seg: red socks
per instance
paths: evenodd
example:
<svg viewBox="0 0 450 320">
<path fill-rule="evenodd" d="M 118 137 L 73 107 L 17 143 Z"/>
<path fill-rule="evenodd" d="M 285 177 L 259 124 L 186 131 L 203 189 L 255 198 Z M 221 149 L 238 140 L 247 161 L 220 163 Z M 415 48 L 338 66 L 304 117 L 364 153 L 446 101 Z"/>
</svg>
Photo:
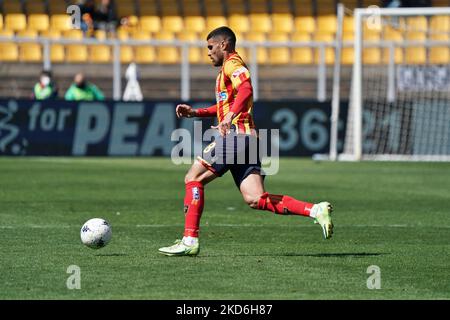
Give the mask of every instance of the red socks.
<svg viewBox="0 0 450 320">
<path fill-rule="evenodd" d="M 185 229 L 184 236 L 198 237 L 200 221 L 204 205 L 204 188 L 201 182 L 193 181 L 186 184 L 186 191 L 184 201 L 185 223 Z"/>
<path fill-rule="evenodd" d="M 271 211 L 277 214 L 288 215 L 297 215 L 310 216 L 311 209 L 314 204 L 300 201 L 288 196 L 284 195 L 276 195 L 270 194 L 266 192 L 261 197 L 258 203 L 258 210 L 264 210 Z"/>
</svg>

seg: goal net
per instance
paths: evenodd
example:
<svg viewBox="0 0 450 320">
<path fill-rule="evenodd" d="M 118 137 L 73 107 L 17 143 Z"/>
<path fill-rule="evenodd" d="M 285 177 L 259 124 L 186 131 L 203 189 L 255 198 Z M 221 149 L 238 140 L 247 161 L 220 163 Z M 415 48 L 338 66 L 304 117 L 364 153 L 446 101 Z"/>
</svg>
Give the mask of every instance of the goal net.
<svg viewBox="0 0 450 320">
<path fill-rule="evenodd" d="M 389 160 L 412 161 L 450 161 L 450 8 L 372 8 L 354 10 L 354 56 L 350 99 L 343 152 L 338 156 L 339 160 Z"/>
</svg>

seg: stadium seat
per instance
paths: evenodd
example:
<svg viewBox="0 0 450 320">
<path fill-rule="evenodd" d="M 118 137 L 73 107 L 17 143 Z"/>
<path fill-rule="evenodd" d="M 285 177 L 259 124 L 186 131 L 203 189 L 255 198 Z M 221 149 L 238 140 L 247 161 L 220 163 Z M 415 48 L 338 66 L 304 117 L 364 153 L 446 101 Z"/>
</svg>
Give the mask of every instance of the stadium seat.
<svg viewBox="0 0 450 320">
<path fill-rule="evenodd" d="M 350 65 L 353 64 L 354 60 L 354 50 L 353 46 L 344 46 L 342 47 L 341 58 L 341 63 L 346 65 Z M 343 32 L 342 39 L 343 42 L 353 42 L 354 40 L 354 32 L 350 31 L 346 31 L 348 32 Z"/>
<path fill-rule="evenodd" d="M 200 33 L 204 31 L 206 27 L 206 25 L 205 18 L 201 16 L 188 16 L 184 18 L 184 22 L 185 30 L 189 32 L 195 32 Z"/>
<path fill-rule="evenodd" d="M 297 16 L 295 17 L 294 18 L 294 24 L 295 32 L 305 33 L 314 33 L 316 30 L 316 22 L 313 16 Z"/>
<path fill-rule="evenodd" d="M 200 0 L 184 0 L 183 2 L 182 0 L 183 10 L 183 15 L 186 16 L 201 16 L 202 14 L 201 9 L 201 5 Z"/>
<path fill-rule="evenodd" d="M 312 36 L 314 37 L 314 41 L 321 42 L 329 43 L 331 44 L 334 40 L 334 35 L 333 33 L 325 32 L 317 32 Z M 327 64 L 332 64 L 334 61 L 334 50 L 332 47 L 328 46 L 326 47 L 325 48 L 324 57 L 326 65 Z M 322 49 L 319 48 L 315 49 L 315 63 L 319 64 L 321 60 L 321 50 Z"/>
<path fill-rule="evenodd" d="M 380 48 L 376 47 L 367 47 L 369 48 L 364 48 L 363 51 L 362 55 L 363 63 L 368 64 L 379 64 L 381 61 L 381 52 Z M 381 37 L 381 33 L 379 31 L 371 29 L 364 30 L 363 37 L 363 38 L 366 43 L 371 42 L 379 42 Z"/>
<path fill-rule="evenodd" d="M 430 32 L 437 32 L 439 31 L 444 32 L 450 32 L 450 16 L 431 16 L 430 21 L 429 28 Z"/>
<path fill-rule="evenodd" d="M 416 16 L 412 17 L 406 17 L 406 29 L 410 31 L 414 31 L 425 32 L 428 30 L 428 26 L 427 19 L 425 16 Z"/>
<path fill-rule="evenodd" d="M 83 33 L 83 31 L 76 29 L 70 29 L 72 30 L 67 30 L 62 32 L 62 36 L 65 38 L 72 39 L 81 40 L 84 38 Z"/>
<path fill-rule="evenodd" d="M 91 45 L 88 47 L 89 55 L 89 61 L 96 63 L 109 63 L 113 60 L 112 59 L 111 47 L 106 45 Z"/>
<path fill-rule="evenodd" d="M 229 18 L 230 17 L 233 15 L 247 15 L 247 12 L 245 2 L 241 0 L 228 0 L 224 3 L 226 3 L 226 7 Z"/>
<path fill-rule="evenodd" d="M 190 46 L 189 49 L 189 62 L 194 63 L 201 63 L 203 60 L 203 56 L 204 52 L 206 55 L 206 50 L 197 46 Z M 198 40 L 197 33 L 192 31 L 186 31 L 179 34 L 178 39 L 184 41 L 193 42 Z M 180 59 L 181 61 L 181 56 Z"/>
<path fill-rule="evenodd" d="M 242 33 L 250 31 L 250 23 L 248 18 L 247 15 L 235 13 L 234 13 L 229 16 L 228 20 L 228 24 L 233 31 Z"/>
<path fill-rule="evenodd" d="M 179 51 L 178 47 L 172 46 L 160 46 L 156 48 L 157 50 L 157 62 L 164 64 L 167 64 L 176 63 L 180 62 Z M 175 40 L 175 36 L 173 33 L 165 31 L 161 31 L 155 35 L 156 40 L 161 40 L 170 41 Z"/>
<path fill-rule="evenodd" d="M 345 16 L 343 22 L 343 32 L 354 32 L 354 17 L 352 16 Z"/>
<path fill-rule="evenodd" d="M 162 31 L 171 32 L 180 32 L 184 29 L 183 18 L 180 16 L 163 16 L 162 19 L 162 26 L 161 33 Z"/>
<path fill-rule="evenodd" d="M 223 26 L 227 26 L 227 21 L 225 17 L 221 16 L 207 16 L 206 19 L 206 30 L 210 32 L 211 31 L 216 28 Z"/>
<path fill-rule="evenodd" d="M 141 30 L 154 33 L 159 32 L 161 29 L 161 20 L 159 16 L 141 16 L 139 20 L 139 26 L 140 30 Z"/>
<path fill-rule="evenodd" d="M 272 30 L 272 25 L 271 20 L 269 14 L 265 13 L 252 13 L 249 15 L 251 31 L 254 32 L 264 32 L 266 33 Z"/>
<path fill-rule="evenodd" d="M 123 41 L 128 40 L 130 38 L 130 34 L 128 30 L 127 29 L 119 28 L 116 31 L 116 38 Z"/>
<path fill-rule="evenodd" d="M 94 33 L 94 38 L 100 41 L 102 41 L 107 40 L 108 36 L 107 37 L 107 32 L 104 30 L 95 30 Z"/>
<path fill-rule="evenodd" d="M 20 14 L 24 13 L 23 10 L 23 8 L 21 2 L 17 0 L 6 0 L 8 1 L 3 1 L 2 5 L 3 7 L 3 12 L 5 15 L 12 14 Z"/>
<path fill-rule="evenodd" d="M 5 29 L 15 31 L 15 32 L 19 31 L 24 30 L 27 28 L 27 24 L 26 17 L 24 14 L 16 13 L 14 14 L 7 14 L 5 18 Z"/>
<path fill-rule="evenodd" d="M 313 56 L 312 49 L 308 47 L 298 47 L 296 48 L 292 48 L 291 51 L 291 59 L 292 63 L 297 64 L 312 64 L 314 61 Z M 291 35 L 291 40 L 295 42 L 309 42 L 311 41 L 311 37 L 309 33 L 303 32 L 296 32 Z"/>
<path fill-rule="evenodd" d="M 117 15 L 120 17 L 118 18 L 132 16 L 136 15 L 136 11 L 135 2 L 134 0 L 119 0 L 121 1 L 116 1 L 117 5 L 116 7 Z"/>
<path fill-rule="evenodd" d="M 314 10 L 313 11 L 314 5 L 313 0 L 293 0 L 293 4 L 294 14 L 296 16 L 313 16 Z"/>
<path fill-rule="evenodd" d="M 134 52 L 132 47 L 130 46 L 122 45 L 120 49 L 120 61 L 123 63 L 130 63 L 134 61 Z"/>
<path fill-rule="evenodd" d="M 44 37 L 52 39 L 57 39 L 61 38 L 61 32 L 57 30 L 48 29 L 48 30 L 41 31 L 40 34 L 41 37 Z"/>
<path fill-rule="evenodd" d="M 49 29 L 50 24 L 49 20 L 49 16 L 45 14 L 30 14 L 28 17 L 28 29 L 39 31 L 44 31 Z"/>
<path fill-rule="evenodd" d="M 143 16 L 158 16 L 158 5 L 157 0 L 138 0 L 137 2 L 139 10 L 140 15 Z"/>
<path fill-rule="evenodd" d="M 155 46 L 140 45 L 134 47 L 134 53 L 135 61 L 138 63 L 151 63 L 155 62 L 156 56 Z M 138 31 L 131 34 L 132 38 L 136 40 L 150 40 L 152 35 L 148 32 L 140 31 Z"/>
<path fill-rule="evenodd" d="M 319 16 L 332 15 L 336 14 L 336 4 L 334 0 L 322 0 L 318 1 L 314 1 L 316 2 L 316 7 L 318 17 Z M 329 30 L 325 30 L 323 31 L 327 31 Z"/>
<path fill-rule="evenodd" d="M 294 27 L 294 21 L 292 15 L 289 13 L 276 13 L 272 14 L 272 19 L 273 31 L 278 32 L 285 32 L 289 33 L 293 31 Z"/>
<path fill-rule="evenodd" d="M 11 62 L 18 61 L 19 57 L 19 53 L 18 46 L 14 43 L 10 43 L 0 42 L 0 61 L 7 62 Z"/>
<path fill-rule="evenodd" d="M 0 30 L 4 29 L 3 28 L 3 16 L 4 15 L 0 14 Z"/>
<path fill-rule="evenodd" d="M 267 40 L 265 34 L 261 32 L 251 32 L 246 36 L 246 40 L 263 43 Z M 257 50 L 257 62 L 260 63 L 267 63 L 269 62 L 267 48 L 263 47 L 259 47 Z M 252 53 L 250 49 L 248 50 L 249 62 L 251 59 L 251 55 Z"/>
<path fill-rule="evenodd" d="M 68 7 L 66 2 L 61 0 L 48 0 L 48 4 L 49 12 L 50 15 L 57 15 L 66 14 L 67 7 Z"/>
<path fill-rule="evenodd" d="M 80 45 L 76 44 L 72 45 L 72 44 L 66 46 L 66 60 L 67 62 L 76 63 L 83 63 L 88 61 L 88 50 L 86 45 Z"/>
<path fill-rule="evenodd" d="M 321 16 L 317 17 L 317 30 L 318 32 L 329 33 L 335 33 L 337 29 L 337 17 L 334 15 L 323 15 L 325 16 Z"/>
<path fill-rule="evenodd" d="M 57 30 L 62 31 L 71 30 L 72 28 L 72 24 L 70 16 L 69 16 L 65 14 L 57 14 L 55 15 L 51 15 L 50 18 L 50 28 L 53 30 Z"/>
<path fill-rule="evenodd" d="M 26 1 L 26 12 L 28 15 L 33 14 L 46 14 L 46 7 L 45 0 L 30 0 Z"/>
<path fill-rule="evenodd" d="M 403 37 L 401 31 L 398 31 L 400 30 L 389 27 L 384 29 L 383 34 L 383 39 L 387 41 L 398 42 L 399 42 L 403 41 Z M 403 61 L 403 48 L 397 46 L 394 50 L 394 62 L 397 63 L 402 63 Z M 388 48 L 384 48 L 383 51 L 383 55 L 382 59 L 383 63 L 384 63 L 388 64 L 390 60 L 390 49 Z"/>
<path fill-rule="evenodd" d="M 429 61 L 430 63 L 441 64 L 450 64 L 450 50 L 449 46 L 448 46 L 442 45 L 444 46 L 433 46 L 429 48 Z M 431 34 L 430 36 L 430 40 L 439 41 L 446 41 L 448 42 L 450 38 L 448 34 L 442 33 L 438 33 L 440 34 Z"/>
<path fill-rule="evenodd" d="M 269 48 L 269 63 L 274 64 L 288 64 L 290 61 L 290 51 L 288 47 L 284 46 L 280 47 L 273 47 Z M 285 42 L 289 41 L 289 37 L 288 33 L 280 32 L 273 32 L 268 34 L 268 40 L 274 42 Z"/>
<path fill-rule="evenodd" d="M 206 13 L 206 17 L 211 16 L 223 16 L 225 15 L 224 8 L 222 1 L 223 0 L 204 0 L 205 11 Z"/>
<path fill-rule="evenodd" d="M 424 46 L 410 46 L 405 48 L 405 61 L 406 63 L 415 64 L 421 64 L 426 63 L 427 58 L 426 53 L 426 47 Z M 412 41 L 417 41 L 421 42 L 426 40 L 426 33 L 424 32 L 408 32 L 406 35 L 406 39 Z"/>
<path fill-rule="evenodd" d="M 18 44 L 19 48 L 19 60 L 26 62 L 37 62 L 42 60 L 42 53 L 40 44 L 34 43 L 33 39 L 37 38 L 38 34 L 37 30 L 23 30 L 16 33 L 16 36 L 26 38 L 31 38 L 30 42 L 20 43 Z"/>
</svg>

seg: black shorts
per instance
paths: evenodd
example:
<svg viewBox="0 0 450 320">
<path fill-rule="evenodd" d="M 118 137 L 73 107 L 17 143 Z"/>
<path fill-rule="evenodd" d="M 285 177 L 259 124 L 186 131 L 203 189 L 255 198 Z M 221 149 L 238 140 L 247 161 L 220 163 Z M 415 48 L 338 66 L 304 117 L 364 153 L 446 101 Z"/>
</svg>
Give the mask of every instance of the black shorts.
<svg viewBox="0 0 450 320">
<path fill-rule="evenodd" d="M 199 155 L 198 159 L 205 167 L 216 175 L 220 177 L 229 170 L 233 177 L 235 183 L 238 188 L 244 179 L 249 175 L 256 172 L 264 177 L 261 167 L 258 139 L 255 135 L 237 134 L 233 130 L 224 137 L 220 136 L 216 137 L 214 142 L 210 144 L 204 149 L 201 158 Z"/>
</svg>

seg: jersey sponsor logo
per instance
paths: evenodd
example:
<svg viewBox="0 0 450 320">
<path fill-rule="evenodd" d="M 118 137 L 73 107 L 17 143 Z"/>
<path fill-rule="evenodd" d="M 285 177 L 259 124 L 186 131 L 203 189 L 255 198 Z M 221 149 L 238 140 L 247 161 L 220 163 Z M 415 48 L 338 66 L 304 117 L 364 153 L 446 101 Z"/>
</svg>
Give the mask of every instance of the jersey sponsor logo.
<svg viewBox="0 0 450 320">
<path fill-rule="evenodd" d="M 242 74 L 248 72 L 247 68 L 243 67 L 239 68 L 232 73 L 232 77 L 234 78 L 238 77 Z"/>
<path fill-rule="evenodd" d="M 228 98 L 228 93 L 225 91 L 221 91 L 223 92 L 216 93 L 216 98 L 217 102 L 224 101 L 226 101 Z"/>
</svg>

